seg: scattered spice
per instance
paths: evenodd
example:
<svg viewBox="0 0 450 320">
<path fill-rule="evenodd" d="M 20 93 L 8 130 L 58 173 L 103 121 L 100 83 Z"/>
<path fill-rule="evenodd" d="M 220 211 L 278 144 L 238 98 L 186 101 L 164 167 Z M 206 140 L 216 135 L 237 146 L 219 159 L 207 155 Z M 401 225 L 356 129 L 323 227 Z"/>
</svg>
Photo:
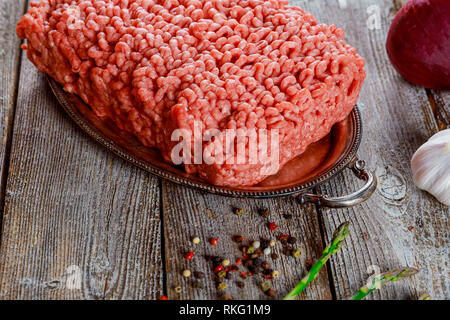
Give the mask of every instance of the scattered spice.
<svg viewBox="0 0 450 320">
<path fill-rule="evenodd" d="M 205 278 L 205 274 L 203 272 L 195 271 L 194 273 L 194 277 L 198 279 L 202 279 Z"/>
<path fill-rule="evenodd" d="M 295 244 L 297 240 L 295 237 L 289 237 L 287 241 L 289 244 Z"/>
<path fill-rule="evenodd" d="M 305 268 L 306 266 L 307 271 L 311 271 L 310 270 L 312 266 L 312 259 L 308 258 L 306 261 Z"/>
<path fill-rule="evenodd" d="M 240 235 L 236 235 L 235 237 L 234 235 L 234 241 L 238 243 L 242 243 L 244 241 L 244 237 Z"/>
<path fill-rule="evenodd" d="M 221 278 L 221 279 L 226 277 L 227 273 L 226 271 L 222 270 L 223 271 L 219 271 L 217 274 L 217 277 Z"/>
<path fill-rule="evenodd" d="M 283 217 L 288 220 L 291 220 L 293 216 L 291 215 L 293 214 L 283 214 Z"/>
<path fill-rule="evenodd" d="M 222 265 L 226 267 L 226 266 L 230 265 L 230 260 L 226 259 L 225 258 L 222 262 Z"/>
<path fill-rule="evenodd" d="M 242 264 L 242 258 L 237 258 L 236 261 L 236 265 L 239 266 Z"/>
<path fill-rule="evenodd" d="M 210 240 L 210 244 L 214 246 L 216 246 L 218 243 L 218 238 L 211 238 Z"/>
<path fill-rule="evenodd" d="M 270 240 L 269 245 L 272 247 L 276 245 L 276 241 L 274 240 Z"/>
<path fill-rule="evenodd" d="M 272 289 L 267 290 L 266 294 L 271 297 L 275 297 L 276 296 L 276 292 L 275 290 L 271 288 Z"/>
<path fill-rule="evenodd" d="M 234 212 L 235 215 L 240 216 L 244 215 L 245 212 L 243 208 L 234 208 L 233 212 Z"/>
<path fill-rule="evenodd" d="M 168 297 L 164 295 L 163 295 L 158 298 L 156 299 L 159 300 L 168 300 Z"/>
<path fill-rule="evenodd" d="M 255 241 L 252 243 L 252 247 L 256 248 L 257 250 L 259 248 L 261 244 L 260 241 Z"/>
<path fill-rule="evenodd" d="M 279 241 L 283 242 L 281 243 L 286 243 L 289 237 L 289 235 L 285 233 L 283 233 L 278 236 Z"/>
<path fill-rule="evenodd" d="M 270 241 L 266 239 L 261 239 L 261 248 L 264 249 L 270 246 Z"/>
<path fill-rule="evenodd" d="M 264 255 L 270 255 L 271 251 L 271 249 L 270 248 L 266 248 L 265 250 L 264 248 Z"/>
<path fill-rule="evenodd" d="M 239 288 L 244 288 L 245 287 L 245 283 L 241 281 L 239 281 L 237 282 L 236 283 Z"/>
<path fill-rule="evenodd" d="M 190 251 L 192 252 L 188 252 L 184 254 L 184 258 L 188 260 L 191 260 L 193 258 L 194 254 L 194 252 Z"/>
<path fill-rule="evenodd" d="M 271 289 L 271 284 L 268 282 L 262 282 L 261 285 L 261 289 L 265 292 L 266 292 Z"/>
<path fill-rule="evenodd" d="M 193 243 L 195 244 L 199 244 L 200 242 L 200 238 L 198 237 L 194 237 L 192 240 Z"/>
<path fill-rule="evenodd" d="M 191 271 L 188 269 L 187 269 L 183 271 L 182 275 L 187 278 L 188 277 L 192 276 L 191 275 Z"/>
<path fill-rule="evenodd" d="M 300 250 L 297 249 L 292 251 L 292 256 L 295 258 L 299 258 L 301 253 L 300 254 Z"/>
<path fill-rule="evenodd" d="M 223 282 L 222 282 L 217 285 L 217 289 L 220 291 L 222 291 L 226 290 L 227 286 L 227 284 Z"/>
<path fill-rule="evenodd" d="M 264 218 L 268 218 L 270 216 L 270 212 L 269 209 L 265 208 L 259 210 L 259 214 Z"/>
<path fill-rule="evenodd" d="M 410 231 L 411 231 L 415 228 L 413 226 L 409 226 L 408 229 Z"/>
<path fill-rule="evenodd" d="M 264 261 L 261 266 L 266 270 L 270 268 L 270 263 L 266 261 Z"/>
<path fill-rule="evenodd" d="M 270 222 L 272 223 L 269 223 L 268 228 L 269 226 L 269 229 L 273 231 L 277 229 L 278 227 L 274 222 Z"/>
<path fill-rule="evenodd" d="M 182 291 L 182 287 L 180 286 L 178 286 L 174 288 L 175 292 L 178 294 L 180 294 Z"/>
<path fill-rule="evenodd" d="M 248 247 L 248 248 L 246 253 L 249 254 L 253 254 L 254 253 L 256 249 L 252 246 Z"/>
<path fill-rule="evenodd" d="M 200 281 L 195 281 L 194 283 L 193 281 L 192 287 L 196 289 L 201 289 L 203 287 Z"/>
<path fill-rule="evenodd" d="M 271 274 L 273 278 L 278 278 L 280 274 L 281 273 L 277 270 L 273 270 Z"/>
<path fill-rule="evenodd" d="M 272 253 L 271 256 L 272 259 L 274 260 L 278 259 L 278 254 L 274 253 Z"/>
<path fill-rule="evenodd" d="M 224 269 L 225 268 L 221 265 L 219 265 L 215 267 L 213 272 L 216 274 Z"/>
<path fill-rule="evenodd" d="M 284 255 L 289 256 L 291 255 L 291 251 L 288 247 L 284 247 L 282 251 Z"/>
<path fill-rule="evenodd" d="M 230 272 L 227 272 L 225 277 L 227 280 L 231 280 L 232 276 Z"/>
</svg>

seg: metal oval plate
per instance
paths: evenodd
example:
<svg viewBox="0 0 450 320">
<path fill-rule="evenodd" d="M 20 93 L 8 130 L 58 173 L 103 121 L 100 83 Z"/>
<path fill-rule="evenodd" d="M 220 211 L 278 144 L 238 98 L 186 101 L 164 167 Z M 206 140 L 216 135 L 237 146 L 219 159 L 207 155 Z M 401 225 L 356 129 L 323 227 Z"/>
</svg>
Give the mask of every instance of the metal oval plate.
<svg viewBox="0 0 450 320">
<path fill-rule="evenodd" d="M 362 131 L 360 115 L 356 105 L 347 119 L 333 126 L 330 134 L 318 142 L 311 145 L 303 154 L 287 163 L 275 176 L 269 177 L 258 185 L 247 187 L 222 187 L 212 185 L 196 177 L 185 173 L 182 168 L 170 165 L 163 160 L 158 150 L 144 146 L 130 134 L 119 130 L 113 123 L 99 119 L 92 111 L 78 96 L 65 92 L 59 84 L 53 79 L 48 77 L 49 84 L 57 99 L 68 114 L 85 132 L 102 145 L 120 157 L 141 168 L 153 174 L 178 184 L 199 189 L 211 193 L 235 197 L 264 198 L 278 196 L 285 196 L 298 193 L 311 188 L 328 180 L 344 169 L 355 156 L 360 144 Z"/>
</svg>

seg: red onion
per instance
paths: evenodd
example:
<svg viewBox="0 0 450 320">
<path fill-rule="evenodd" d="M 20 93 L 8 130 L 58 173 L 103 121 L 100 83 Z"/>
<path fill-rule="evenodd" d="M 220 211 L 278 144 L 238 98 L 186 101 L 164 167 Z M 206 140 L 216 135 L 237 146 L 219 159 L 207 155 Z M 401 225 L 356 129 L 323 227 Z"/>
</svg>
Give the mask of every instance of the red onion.
<svg viewBox="0 0 450 320">
<path fill-rule="evenodd" d="M 397 14 L 394 19 L 390 28 L 386 46 L 389 57 L 393 65 L 400 74 L 406 79 L 411 82 L 428 88 L 437 89 L 441 89 L 450 88 L 450 0 L 410 0 Z"/>
</svg>

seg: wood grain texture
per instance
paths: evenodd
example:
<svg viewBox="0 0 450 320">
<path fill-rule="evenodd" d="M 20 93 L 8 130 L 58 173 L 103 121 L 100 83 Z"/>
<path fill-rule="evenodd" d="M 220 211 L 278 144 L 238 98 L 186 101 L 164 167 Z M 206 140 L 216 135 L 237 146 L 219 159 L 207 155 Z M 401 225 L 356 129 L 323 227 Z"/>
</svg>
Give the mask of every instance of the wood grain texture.
<svg viewBox="0 0 450 320">
<path fill-rule="evenodd" d="M 0 185 L 0 206 L 3 206 L 3 192 L 6 182 L 5 175 L 6 177 L 5 169 L 8 159 L 14 115 L 14 111 L 18 80 L 18 73 L 20 57 L 20 41 L 15 34 L 15 26 L 19 18 L 23 13 L 25 9 L 26 0 L 2 0 L 0 3 L 0 178 L 1 176 Z M 0 222 L 1 220 L 1 212 L 0 214 Z"/>
<path fill-rule="evenodd" d="M 350 296 L 364 284 L 373 271 L 367 272 L 368 266 L 375 265 L 375 270 L 384 271 L 405 265 L 419 267 L 422 273 L 409 280 L 389 285 L 371 295 L 368 299 L 399 299 L 416 298 L 426 291 L 436 298 L 449 298 L 448 283 L 448 248 L 449 244 L 448 223 L 449 209 L 441 205 L 429 195 L 417 189 L 412 182 L 409 161 L 415 150 L 438 130 L 424 89 L 409 84 L 398 75 L 390 64 L 385 51 L 385 39 L 390 22 L 399 6 L 388 0 L 347 1 L 308 1 L 304 6 L 326 23 L 335 23 L 346 30 L 346 38 L 366 60 L 368 77 L 361 93 L 360 104 L 364 126 L 364 134 L 359 156 L 366 161 L 369 168 L 375 169 L 379 182 L 378 190 L 372 198 L 362 205 L 346 210 L 321 210 L 326 238 L 330 238 L 333 231 L 341 223 L 347 220 L 351 222 L 351 235 L 340 254 L 331 260 L 331 267 L 337 299 L 344 299 Z M 320 188 L 320 192 L 332 195 L 343 195 L 353 191 L 362 185 L 351 173 L 345 173 Z M 374 19 L 379 19 L 379 29 Z"/>
<path fill-rule="evenodd" d="M 160 202 L 159 183 L 157 179 L 114 156 L 92 141 L 76 127 L 57 104 L 43 76 L 42 77 L 25 57 L 22 66 L 3 221 L 3 237 L 0 252 L 0 299 L 154 299 L 162 293 L 163 274 L 160 247 Z M 77 289 L 75 279 L 78 275 L 82 285 Z"/>
<path fill-rule="evenodd" d="M 437 125 L 439 130 L 450 129 L 450 91 L 432 91 L 431 102 Z"/>
<path fill-rule="evenodd" d="M 262 259 L 271 263 L 273 268 L 280 271 L 280 277 L 273 280 L 273 286 L 277 293 L 277 299 L 282 298 L 302 277 L 306 272 L 305 263 L 306 259 L 317 259 L 322 251 L 322 243 L 316 210 L 311 206 L 302 207 L 291 198 L 260 200 L 236 199 L 213 195 L 178 186 L 168 182 L 163 182 L 162 195 L 164 218 L 166 268 L 169 299 L 217 299 L 220 294 L 213 279 L 212 264 L 205 260 L 204 255 L 214 255 L 232 261 L 241 256 L 238 245 L 232 241 L 234 235 L 242 235 L 246 239 L 245 244 L 250 244 L 255 240 L 275 238 L 278 232 L 270 231 L 267 222 L 275 222 L 279 227 L 278 231 L 290 234 L 298 239 L 296 247 L 302 252 L 300 259 L 285 256 L 281 252 L 282 245 L 278 241 L 273 251 L 280 255 L 276 261 L 269 257 Z M 228 287 L 225 292 L 230 293 L 236 299 L 268 299 L 259 286 L 263 278 L 258 275 L 243 281 L 246 286 L 242 289 L 237 287 L 236 281 L 242 281 L 237 271 L 231 280 L 226 281 Z M 304 299 L 331 299 L 326 268 L 300 298 Z M 203 272 L 208 276 L 201 281 L 203 289 L 192 288 L 193 277 L 187 279 L 182 277 L 181 272 L 185 269 Z M 258 209 L 268 208 L 272 214 L 270 218 L 264 219 L 258 213 Z M 191 260 L 184 259 L 183 253 L 194 250 L 196 256 Z M 245 210 L 244 216 L 238 216 L 233 213 L 233 208 L 241 208 Z M 218 246 L 213 246 L 207 242 L 212 237 L 216 237 L 220 240 Z M 196 236 L 200 237 L 202 242 L 195 246 L 190 240 Z M 294 219 L 288 220 L 282 216 L 286 213 L 292 214 Z M 176 286 L 181 286 L 182 290 L 181 294 L 175 293 Z M 239 271 L 247 271 L 242 266 Z"/>
</svg>

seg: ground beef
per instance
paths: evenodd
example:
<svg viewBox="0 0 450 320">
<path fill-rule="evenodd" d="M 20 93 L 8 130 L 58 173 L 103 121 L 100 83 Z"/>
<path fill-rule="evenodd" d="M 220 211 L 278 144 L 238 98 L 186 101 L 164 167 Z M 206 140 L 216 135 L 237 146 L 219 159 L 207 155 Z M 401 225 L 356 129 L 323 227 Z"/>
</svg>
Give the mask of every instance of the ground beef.
<svg viewBox="0 0 450 320">
<path fill-rule="evenodd" d="M 343 39 L 344 32 L 336 27 L 319 24 L 313 16 L 297 7 L 289 6 L 286 1 L 270 0 L 43 0 L 33 4 L 18 24 L 17 35 L 28 42 L 23 46 L 31 60 L 41 72 L 48 74 L 61 84 L 67 92 L 79 95 L 100 118 L 112 120 L 119 128 L 135 135 L 144 146 L 159 148 L 166 161 L 171 161 L 171 151 L 176 142 L 170 141 L 173 129 L 182 128 L 193 132 L 195 120 L 201 122 L 201 131 L 216 129 L 223 133 L 226 129 L 278 129 L 280 134 L 279 157 L 281 165 L 303 152 L 308 145 L 324 137 L 335 123 L 343 119 L 349 114 L 357 100 L 365 76 L 364 61 Z M 217 185 L 238 186 L 256 184 L 267 176 L 267 162 L 254 164 L 185 164 L 185 170 Z"/>
</svg>

